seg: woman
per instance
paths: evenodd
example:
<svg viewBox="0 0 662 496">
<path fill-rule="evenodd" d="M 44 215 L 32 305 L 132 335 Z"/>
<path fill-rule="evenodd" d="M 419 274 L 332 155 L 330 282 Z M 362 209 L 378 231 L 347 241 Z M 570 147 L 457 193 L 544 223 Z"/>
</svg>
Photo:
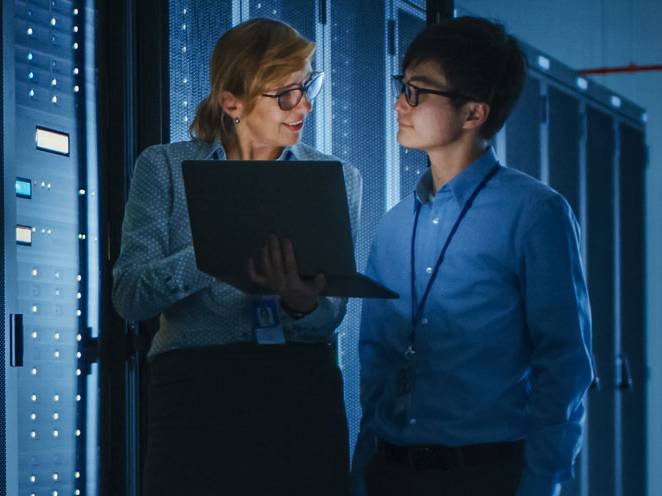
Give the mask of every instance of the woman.
<svg viewBox="0 0 662 496">
<path fill-rule="evenodd" d="M 196 269 L 181 171 L 182 159 L 325 160 L 334 159 L 298 142 L 313 99 L 319 92 L 324 75 L 310 71 L 314 45 L 284 23 L 258 18 L 234 27 L 218 40 L 211 58 L 211 93 L 199 106 L 191 130 L 193 141 L 149 147 L 137 160 L 124 221 L 121 253 L 114 267 L 113 302 L 125 319 L 140 320 L 160 315 L 160 328 L 150 348 L 148 449 L 143 488 L 146 495 L 218 494 L 239 495 L 340 495 L 348 492 L 348 446 L 341 377 L 329 344 L 345 313 L 346 300 L 320 296 L 325 280 L 302 281 L 297 274 L 291 244 L 275 239 L 269 240 L 261 258 L 249 267 L 252 280 L 271 288 L 277 297 L 255 298 Z M 353 226 L 355 233 L 360 200 L 361 178 L 356 168 L 343 165 Z M 259 343 L 259 328 L 266 311 L 270 327 L 282 328 L 283 346 L 265 346 Z"/>
</svg>

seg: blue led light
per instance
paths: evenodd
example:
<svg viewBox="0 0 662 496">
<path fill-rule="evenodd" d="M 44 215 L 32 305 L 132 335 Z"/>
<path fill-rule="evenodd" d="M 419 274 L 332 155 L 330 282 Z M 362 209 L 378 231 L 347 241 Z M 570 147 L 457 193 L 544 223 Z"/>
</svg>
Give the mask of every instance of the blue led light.
<svg viewBox="0 0 662 496">
<path fill-rule="evenodd" d="M 29 179 L 20 178 L 16 178 L 15 186 L 16 196 L 24 198 L 32 198 L 32 185 Z"/>
</svg>

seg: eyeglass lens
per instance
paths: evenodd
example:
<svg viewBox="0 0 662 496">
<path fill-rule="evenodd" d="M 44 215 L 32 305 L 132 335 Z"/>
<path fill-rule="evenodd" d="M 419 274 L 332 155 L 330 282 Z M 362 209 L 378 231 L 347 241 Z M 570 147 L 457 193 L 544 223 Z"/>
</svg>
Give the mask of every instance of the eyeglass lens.
<svg viewBox="0 0 662 496">
<path fill-rule="evenodd" d="M 417 95 L 414 89 L 410 86 L 405 83 L 402 79 L 398 77 L 394 77 L 392 80 L 393 90 L 397 99 L 403 93 L 407 102 L 411 106 L 416 106 L 417 102 Z"/>
<path fill-rule="evenodd" d="M 315 75 L 300 87 L 291 89 L 280 94 L 278 101 L 279 105 L 282 110 L 291 110 L 302 100 L 304 90 L 309 103 L 312 102 L 319 93 L 321 89 L 323 81 L 323 74 L 320 73 Z"/>
</svg>

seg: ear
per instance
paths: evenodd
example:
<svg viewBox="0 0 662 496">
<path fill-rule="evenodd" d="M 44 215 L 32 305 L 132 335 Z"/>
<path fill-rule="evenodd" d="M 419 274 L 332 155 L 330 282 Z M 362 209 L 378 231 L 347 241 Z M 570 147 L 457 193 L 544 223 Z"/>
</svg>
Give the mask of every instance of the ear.
<svg viewBox="0 0 662 496">
<path fill-rule="evenodd" d="M 490 111 L 490 105 L 484 102 L 468 102 L 465 107 L 465 121 L 463 127 L 465 129 L 477 129 L 483 125 L 488 118 Z"/>
<path fill-rule="evenodd" d="M 244 105 L 242 100 L 234 95 L 228 91 L 222 91 L 219 99 L 219 103 L 224 113 L 234 119 L 236 117 L 240 117 L 243 115 Z"/>
</svg>

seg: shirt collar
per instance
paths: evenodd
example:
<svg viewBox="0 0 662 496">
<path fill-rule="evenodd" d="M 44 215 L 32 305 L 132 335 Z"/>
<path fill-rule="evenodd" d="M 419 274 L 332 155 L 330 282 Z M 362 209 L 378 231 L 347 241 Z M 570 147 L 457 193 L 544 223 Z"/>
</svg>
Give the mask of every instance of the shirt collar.
<svg viewBox="0 0 662 496">
<path fill-rule="evenodd" d="M 227 160 L 227 155 L 220 138 L 216 137 L 213 142 L 209 143 L 202 142 L 201 157 L 205 160 Z M 293 147 L 288 146 L 284 148 L 280 156 L 275 160 L 291 160 L 296 157 L 293 151 Z"/>
<path fill-rule="evenodd" d="M 494 149 L 490 146 L 480 157 L 440 189 L 450 191 L 453 196 L 459 205 L 463 205 L 478 185 L 485 177 L 498 161 Z M 434 185 L 431 169 L 429 167 L 419 180 L 416 186 L 415 193 L 415 208 L 420 204 L 433 201 Z"/>
</svg>

